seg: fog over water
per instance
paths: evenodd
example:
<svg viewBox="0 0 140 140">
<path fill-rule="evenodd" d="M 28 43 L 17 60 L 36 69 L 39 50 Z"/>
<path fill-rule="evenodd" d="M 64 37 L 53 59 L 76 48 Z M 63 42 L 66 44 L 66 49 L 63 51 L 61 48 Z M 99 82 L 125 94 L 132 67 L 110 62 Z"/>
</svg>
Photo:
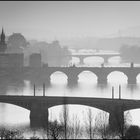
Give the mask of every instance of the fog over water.
<svg viewBox="0 0 140 140">
<path fill-rule="evenodd" d="M 140 99 L 140 92 L 139 94 L 140 86 L 140 75 L 137 76 L 137 85 L 127 85 L 127 76 L 121 72 L 115 71 L 109 74 L 107 78 L 108 78 L 108 83 L 105 87 L 105 85 L 98 85 L 97 82 L 97 78 L 95 74 L 91 72 L 87 71 L 83 71 L 85 72 L 80 73 L 78 77 L 79 77 L 78 83 L 79 84 L 72 88 L 67 87 L 67 77 L 64 73 L 60 72 L 55 72 L 55 73 L 51 75 L 51 84 L 48 88 L 46 85 L 46 96 L 62 96 L 83 97 L 88 97 L 107 98 L 111 98 L 112 94 L 111 93 L 111 89 L 113 85 L 114 87 L 114 96 L 115 98 L 119 98 L 119 85 L 121 85 L 121 97 L 124 99 Z M 29 126 L 29 121 L 30 123 L 29 116 L 29 111 L 20 107 L 13 105 L 8 104 L 0 103 L 0 116 L 1 124 L 17 127 L 15 126 L 25 126 L 25 125 Z M 23 82 L 25 83 L 18 87 L 16 83 L 14 86 L 14 84 L 7 86 L 3 84 L 2 86 L 1 95 L 3 91 L 5 94 L 10 95 L 33 95 L 33 87 L 28 80 Z M 80 120 L 82 125 L 84 122 L 87 110 L 90 107 L 78 105 L 69 105 L 69 110 L 70 118 L 72 118 L 73 114 L 76 114 Z M 59 122 L 60 118 L 60 114 L 62 113 L 62 106 L 57 106 L 49 109 L 49 120 L 53 120 L 57 119 Z M 130 112 L 132 116 L 132 124 L 136 124 L 140 126 L 140 118 L 139 120 L 140 109 L 136 109 L 134 110 L 130 110 Z M 85 59 L 85 64 L 87 67 L 89 61 L 90 65 L 94 65 L 99 66 L 102 62 L 103 61 L 97 58 L 96 59 L 97 63 L 91 60 L 93 59 L 91 58 L 87 58 L 89 59 Z M 118 66 L 120 66 L 120 62 L 120 58 L 112 58 L 109 62 L 108 66 L 112 66 L 111 64 Z M 43 90 L 42 86 L 37 86 L 36 84 L 36 95 L 38 96 L 42 96 L 43 94 Z M 95 108 L 91 108 L 95 118 L 97 112 L 102 111 L 100 110 Z M 78 60 L 73 58 L 73 63 L 74 63 L 78 62 L 76 61 Z M 125 66 L 128 66 L 129 64 L 121 64 L 121 65 Z"/>
</svg>

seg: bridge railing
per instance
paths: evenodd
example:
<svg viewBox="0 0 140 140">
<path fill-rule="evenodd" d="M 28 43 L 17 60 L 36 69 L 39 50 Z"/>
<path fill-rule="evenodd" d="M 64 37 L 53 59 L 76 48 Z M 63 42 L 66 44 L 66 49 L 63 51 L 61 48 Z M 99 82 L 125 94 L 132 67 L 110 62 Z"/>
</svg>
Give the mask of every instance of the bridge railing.
<svg viewBox="0 0 140 140">
<path fill-rule="evenodd" d="M 75 64 L 75 67 L 79 67 L 77 68 L 82 67 L 87 67 L 94 68 L 98 67 L 96 68 L 104 67 L 109 68 L 116 67 L 120 67 L 124 68 L 122 67 L 129 68 L 131 67 L 130 64 L 126 64 L 112 65 L 106 65 L 102 66 L 102 64 L 97 65 L 99 64 L 95 65 L 96 64 L 92 65 L 85 65 L 87 64 L 83 65 Z M 67 65 L 69 66 L 59 66 L 62 68 L 69 68 L 74 66 L 71 65 Z M 138 64 L 133 67 L 136 68 L 134 67 L 139 68 L 140 68 L 140 64 Z M 53 68 L 57 68 L 57 66 L 47 66 Z"/>
</svg>

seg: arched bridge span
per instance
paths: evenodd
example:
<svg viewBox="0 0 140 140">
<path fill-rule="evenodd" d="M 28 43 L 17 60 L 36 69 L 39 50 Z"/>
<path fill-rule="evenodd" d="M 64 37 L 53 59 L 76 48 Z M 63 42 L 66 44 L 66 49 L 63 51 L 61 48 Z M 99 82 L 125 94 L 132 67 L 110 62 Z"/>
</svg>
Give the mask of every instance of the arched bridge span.
<svg viewBox="0 0 140 140">
<path fill-rule="evenodd" d="M 131 67 L 133 66 L 129 67 L 103 67 L 105 66 L 101 67 L 78 67 L 72 66 L 74 67 L 48 67 L 44 68 L 41 74 L 42 76 L 42 78 L 44 82 L 48 80 L 49 83 L 50 79 L 50 76 L 54 73 L 58 71 L 59 71 L 65 74 L 68 78 L 68 83 L 77 83 L 78 81 L 78 75 L 84 71 L 89 71 L 93 73 L 97 76 L 98 82 L 100 84 L 106 84 L 107 82 L 107 78 L 110 73 L 116 71 L 122 72 L 123 73 L 127 76 L 128 80 L 128 84 L 136 84 L 137 78 L 136 78 L 137 76 L 140 72 L 140 67 Z"/>
<path fill-rule="evenodd" d="M 111 72 L 116 71 L 122 72 L 127 76 L 128 80 L 128 84 L 136 84 L 137 78 L 136 78 L 137 76 L 140 72 L 140 67 L 135 67 L 132 65 L 129 67 L 103 67 L 105 66 L 99 67 L 78 67 L 74 66 L 70 67 L 52 67 L 46 66 L 38 68 L 25 67 L 25 68 L 20 69 L 17 71 L 11 71 L 14 73 L 10 73 L 12 72 L 6 69 L 3 69 L 8 77 L 20 79 L 24 80 L 28 80 L 36 82 L 39 81 L 43 83 L 45 82 L 49 83 L 50 82 L 50 78 L 52 74 L 58 71 L 62 72 L 63 73 L 67 76 L 68 80 L 68 83 L 77 83 L 78 81 L 78 75 L 84 71 L 89 71 L 93 73 L 97 76 L 98 83 L 101 84 L 106 84 L 107 82 L 107 77 Z"/>
<path fill-rule="evenodd" d="M 30 123 L 31 127 L 47 127 L 48 121 L 49 112 L 48 111 L 49 108 L 52 107 L 59 105 L 69 104 L 78 105 L 84 105 L 97 108 L 107 112 L 110 114 L 109 121 L 110 126 L 115 127 L 113 126 L 117 127 L 118 123 L 118 119 L 122 124 L 124 118 L 123 117 L 124 111 L 140 108 L 140 100 L 135 100 L 121 99 L 101 98 L 80 97 L 70 97 L 50 96 L 20 96 L 4 95 L 0 95 L 0 102 L 4 103 L 8 103 L 16 105 L 27 109 L 30 110 Z"/>
<path fill-rule="evenodd" d="M 86 55 L 82 54 L 73 54 L 70 56 L 74 57 L 79 58 L 80 62 L 80 64 L 84 64 L 84 59 L 88 57 L 100 57 L 104 59 L 104 63 L 108 63 L 108 59 L 112 57 L 121 56 L 121 54 L 84 54 Z"/>
</svg>

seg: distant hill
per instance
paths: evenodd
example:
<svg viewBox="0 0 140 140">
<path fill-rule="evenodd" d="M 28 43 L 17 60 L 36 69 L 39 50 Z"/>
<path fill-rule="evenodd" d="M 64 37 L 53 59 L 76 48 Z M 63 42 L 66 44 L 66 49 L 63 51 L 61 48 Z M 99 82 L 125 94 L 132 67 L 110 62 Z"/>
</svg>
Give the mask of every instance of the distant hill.
<svg viewBox="0 0 140 140">
<path fill-rule="evenodd" d="M 96 46 L 96 48 L 104 50 L 110 50 L 119 51 L 120 47 L 123 45 L 135 45 L 140 46 L 140 38 L 128 37 L 120 37 L 118 38 L 109 38 L 99 39 L 95 46 Z"/>
<path fill-rule="evenodd" d="M 81 37 L 77 38 L 65 39 L 61 39 L 60 42 L 61 44 L 65 46 L 65 45 L 69 47 L 69 48 L 80 49 L 86 49 L 87 47 L 87 49 L 91 48 L 95 48 L 95 46 L 99 38 L 91 37 L 82 37 L 80 38 Z"/>
<path fill-rule="evenodd" d="M 107 37 L 103 38 L 95 37 L 79 37 L 67 38 L 59 39 L 60 44 L 63 46 L 68 46 L 69 48 L 78 49 L 94 49 L 109 50 L 118 51 L 122 45 L 135 45 L 140 46 L 140 26 L 134 26 L 136 27 L 131 27 L 124 29 L 118 31 L 118 32 L 111 34 Z M 31 44 L 35 44 L 36 42 L 36 40 L 31 40 L 30 42 Z"/>
<path fill-rule="evenodd" d="M 96 49 L 109 50 L 118 51 L 122 45 L 126 44 L 127 45 L 136 45 L 140 46 L 140 37 L 118 37 L 110 38 L 112 37 L 108 38 L 95 38 L 89 37 L 91 38 L 78 38 L 66 40 L 60 40 L 61 44 L 66 45 L 70 48 L 81 49 Z"/>
</svg>

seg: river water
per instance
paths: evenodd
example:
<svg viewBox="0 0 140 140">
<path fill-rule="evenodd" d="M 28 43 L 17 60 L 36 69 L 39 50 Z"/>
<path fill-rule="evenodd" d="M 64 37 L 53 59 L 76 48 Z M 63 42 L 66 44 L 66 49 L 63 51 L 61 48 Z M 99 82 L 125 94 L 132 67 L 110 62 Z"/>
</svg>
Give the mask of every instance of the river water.
<svg viewBox="0 0 140 140">
<path fill-rule="evenodd" d="M 90 97 L 94 97 L 111 98 L 111 89 L 113 85 L 114 87 L 114 97 L 117 98 L 119 97 L 119 85 L 121 85 L 121 91 L 122 95 L 121 95 L 123 99 L 140 99 L 140 75 L 137 76 L 137 85 L 127 85 L 127 76 L 122 73 L 117 71 L 113 72 L 108 75 L 108 82 L 107 86 L 97 84 L 97 79 L 96 75 L 90 72 L 87 71 L 83 72 L 79 75 L 78 85 L 72 88 L 67 87 L 67 77 L 64 73 L 58 72 L 54 73 L 51 77 L 51 85 L 48 87 L 46 87 L 46 96 L 57 96 Z M 29 115 L 31 113 L 27 110 L 17 106 L 9 104 L 1 103 L 0 104 L 0 123 L 1 125 L 16 126 L 25 126 L 23 125 L 29 126 Z M 10 84 L 4 79 L 3 82 L 1 80 L 0 87 L 0 94 L 15 95 L 33 95 L 33 88 L 29 81 L 24 81 L 24 83 L 20 85 L 20 84 L 15 82 Z M 84 122 L 87 110 L 89 107 L 85 106 L 75 105 L 69 105 L 69 109 L 70 119 L 71 117 L 72 119 L 73 115 L 77 115 L 82 124 L 82 122 Z M 53 120 L 55 119 L 60 120 L 60 118 L 62 111 L 62 106 L 57 106 L 49 109 L 49 120 Z M 91 58 L 87 58 L 83 61 L 85 62 L 85 66 L 99 66 L 103 62 L 102 58 L 95 57 L 97 58 L 89 57 Z M 140 126 L 140 109 L 136 109 L 134 110 L 130 110 L 130 113 L 132 117 L 132 124 L 135 124 Z M 129 66 L 129 64 L 124 64 L 120 63 L 121 59 L 119 57 L 115 57 L 110 59 L 109 60 L 109 64 L 105 65 L 114 66 Z M 36 87 L 36 95 L 43 95 L 43 89 L 41 85 L 40 87 Z M 95 108 L 91 108 L 94 117 L 96 117 L 96 115 L 100 110 Z M 78 65 L 78 60 L 77 58 L 73 58 L 72 62 Z"/>
</svg>

